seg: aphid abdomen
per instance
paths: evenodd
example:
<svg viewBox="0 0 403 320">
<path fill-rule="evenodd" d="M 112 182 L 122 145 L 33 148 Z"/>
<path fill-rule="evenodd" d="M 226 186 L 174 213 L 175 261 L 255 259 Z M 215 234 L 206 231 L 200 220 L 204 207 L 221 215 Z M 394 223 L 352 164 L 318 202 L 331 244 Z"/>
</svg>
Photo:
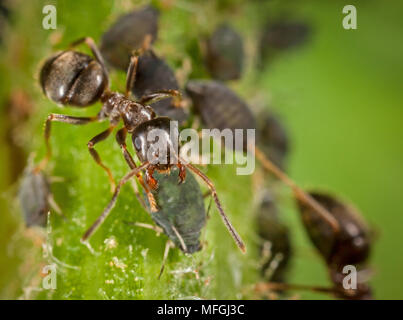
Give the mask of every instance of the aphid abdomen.
<svg viewBox="0 0 403 320">
<path fill-rule="evenodd" d="M 270 114 L 266 112 L 262 112 L 258 117 L 259 123 L 258 146 L 265 154 L 275 164 L 284 170 L 286 157 L 289 150 L 289 146 L 288 137 L 285 129 L 279 120 L 275 116 Z"/>
<path fill-rule="evenodd" d="M 100 49 L 107 62 L 114 67 L 126 71 L 129 64 L 131 53 L 132 55 L 133 50 L 140 49 L 144 44 L 146 36 L 150 36 L 151 43 L 156 39 L 158 30 L 158 18 L 159 14 L 157 10 L 149 5 L 139 10 L 136 10 L 120 17 L 117 20 L 102 37 Z"/>
<path fill-rule="evenodd" d="M 232 130 L 234 134 L 236 129 L 243 129 L 243 150 L 247 149 L 246 140 L 246 129 L 256 129 L 256 120 L 246 103 L 242 100 L 231 90 L 222 83 L 215 81 L 189 81 L 186 86 L 186 90 L 192 99 L 195 108 L 200 115 L 204 124 L 211 129 L 216 128 L 220 130 L 228 128 Z"/>
<path fill-rule="evenodd" d="M 151 51 L 148 51 L 139 57 L 139 60 L 136 75 L 136 80 L 132 91 L 135 96 L 139 99 L 145 95 L 151 94 L 163 90 L 179 90 L 179 86 L 173 71 L 167 63 L 162 59 L 158 57 Z M 182 122 L 186 120 L 188 116 L 185 112 L 183 108 L 173 106 L 173 98 L 168 98 L 151 104 L 151 106 L 155 111 L 157 115 L 169 117 L 177 121 Z"/>
<path fill-rule="evenodd" d="M 243 43 L 240 36 L 237 32 L 227 25 L 220 25 L 207 41 L 207 67 L 214 78 L 222 81 L 239 79 L 241 75 L 244 57 Z"/>
<path fill-rule="evenodd" d="M 18 194 L 18 196 L 22 212 L 27 226 L 46 226 L 47 213 L 49 210 L 48 198 L 50 194 L 50 189 L 48 181 L 42 172 L 36 173 L 28 169 L 24 172 Z"/>
<path fill-rule="evenodd" d="M 278 282 L 284 282 L 290 265 L 290 260 L 292 253 L 292 247 L 288 228 L 278 217 L 277 207 L 274 202 L 273 195 L 267 191 L 264 196 L 257 213 L 257 224 L 259 236 L 262 238 L 263 242 L 260 247 L 261 257 L 266 259 L 262 267 L 262 273 L 265 278 L 269 272 L 270 278 L 268 280 Z M 276 263 L 272 263 L 276 258 L 278 266 L 271 270 L 268 270 Z M 266 245 L 265 247 L 266 242 L 270 244 L 269 250 Z"/>
<path fill-rule="evenodd" d="M 369 232 L 366 226 L 352 209 L 335 199 L 327 195 L 318 193 L 310 193 L 312 197 L 327 209 L 336 219 L 340 226 L 340 230 L 337 234 L 327 222 L 322 219 L 314 212 L 302 204 L 298 203 L 301 209 L 303 222 L 310 238 L 315 246 L 329 265 L 339 268 L 349 264 L 355 265 L 364 263 L 369 256 L 370 250 L 370 239 Z"/>
<path fill-rule="evenodd" d="M 107 77 L 100 64 L 88 55 L 74 51 L 65 51 L 48 59 L 45 63 L 41 70 L 40 81 L 43 91 L 48 98 L 62 105 L 83 106 L 87 106 L 93 103 L 99 99 L 107 85 Z"/>
<path fill-rule="evenodd" d="M 164 232 L 175 244 L 179 248 L 183 251 L 185 251 L 180 240 L 177 235 L 178 232 L 186 247 L 186 253 L 193 253 L 201 249 L 200 240 L 201 231 L 206 222 L 206 214 L 203 196 L 198 183 L 191 173 L 187 171 L 186 179 L 182 184 L 178 184 L 178 171 L 175 167 L 169 174 L 154 172 L 154 178 L 158 181 L 159 187 L 153 193 L 158 205 L 159 211 L 152 214 L 152 218 L 159 226 L 163 228 Z M 172 227 L 176 228 L 177 234 L 175 231 Z"/>
</svg>

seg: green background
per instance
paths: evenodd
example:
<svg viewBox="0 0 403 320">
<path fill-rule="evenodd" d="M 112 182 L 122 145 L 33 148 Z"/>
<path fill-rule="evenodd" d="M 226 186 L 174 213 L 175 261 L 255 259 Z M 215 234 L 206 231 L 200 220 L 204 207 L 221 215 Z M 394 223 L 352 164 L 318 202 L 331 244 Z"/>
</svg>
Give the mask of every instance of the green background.
<svg viewBox="0 0 403 320">
<path fill-rule="evenodd" d="M 358 30 L 343 30 L 342 25 L 344 1 L 238 1 L 220 1 L 217 7 L 213 1 L 186 1 L 158 2 L 164 6 L 159 37 L 156 46 L 172 66 L 178 67 L 182 58 L 193 52 L 196 32 L 208 32 L 220 21 L 229 20 L 244 36 L 250 55 L 242 81 L 229 84 L 254 107 L 261 104 L 279 114 L 289 133 L 292 150 L 290 154 L 288 172 L 301 186 L 330 190 L 353 202 L 378 234 L 371 259 L 372 281 L 376 299 L 402 299 L 403 259 L 401 252 L 403 209 L 401 192 L 403 149 L 403 94 L 402 85 L 403 63 L 403 23 L 401 17 L 403 6 L 400 1 L 348 1 L 357 6 Z M 164 242 L 145 231 L 134 231 L 133 238 L 118 235 L 128 228 L 117 223 L 122 216 L 115 217 L 96 237 L 98 242 L 114 233 L 120 243 L 142 249 L 147 241 L 150 258 L 145 264 L 139 256 L 130 257 L 124 248 L 105 257 L 108 261 L 115 255 L 136 267 L 144 278 L 143 282 L 129 286 L 127 294 L 115 293 L 110 287 L 102 293 L 97 289 L 106 269 L 98 267 L 104 257 L 81 256 L 74 252 L 83 229 L 76 225 L 89 225 L 106 203 L 109 196 L 105 177 L 90 159 L 84 143 L 106 126 L 97 124 L 90 127 L 75 128 L 55 124 L 53 141 L 55 145 L 54 175 L 67 177 L 70 187 L 55 184 L 54 193 L 64 211 L 73 212 L 76 219 L 82 219 L 75 225 L 67 226 L 57 219 L 52 223 L 65 244 L 56 249 L 56 254 L 71 263 L 89 267 L 81 274 L 69 273 L 54 298 L 178 298 L 194 294 L 202 297 L 233 298 L 243 289 L 235 275 L 241 273 L 244 286 L 256 280 L 256 272 L 249 267 L 255 257 L 253 248 L 246 257 L 239 257 L 215 214 L 209 222 L 206 233 L 209 245 L 206 252 L 196 254 L 196 261 L 202 261 L 214 251 L 216 259 L 206 269 L 206 277 L 212 274 L 215 280 L 214 289 L 206 293 L 195 279 L 155 281 L 161 259 Z M 11 26 L 7 30 L 0 56 L 0 106 L 2 113 L 9 93 L 16 88 L 24 88 L 32 97 L 37 113 L 28 123 L 26 150 L 43 154 L 42 123 L 48 112 L 61 111 L 42 96 L 37 81 L 38 64 L 54 50 L 50 42 L 52 32 L 42 29 L 42 8 L 44 4 L 54 3 L 58 11 L 58 31 L 62 38 L 55 48 L 63 48 L 70 42 L 84 35 L 91 36 L 98 41 L 102 33 L 119 14 L 134 6 L 130 1 L 86 1 L 32 1 L 18 5 Z M 9 174 L 12 161 L 4 136 L 7 118 L 2 116 L 0 152 L 1 159 L 0 186 L 2 191 L 0 225 L 0 298 L 15 298 L 21 295 L 21 288 L 26 285 L 24 263 L 33 252 L 32 245 L 22 234 L 21 219 L 12 199 L 16 187 Z M 283 11 L 312 23 L 313 32 L 310 42 L 301 48 L 284 53 L 263 69 L 256 69 L 253 54 L 260 25 Z M 208 167 L 208 174 L 214 180 L 234 223 L 248 240 L 253 239 L 251 204 L 253 196 L 250 177 L 233 177 L 234 168 Z M 289 282 L 320 285 L 328 285 L 326 269 L 311 247 L 303 230 L 291 199 L 281 202 L 282 214 L 291 226 L 295 253 Z M 126 169 L 112 138 L 97 148 L 118 176 L 122 176 Z M 126 212 L 121 215 L 132 219 L 131 211 L 141 209 L 134 202 L 127 187 L 117 207 Z M 179 253 L 174 253 L 170 263 L 187 263 L 188 259 Z M 124 74 L 112 75 L 116 88 L 123 88 Z M 299 293 L 300 298 L 328 298 L 318 294 Z M 205 74 L 201 65 L 195 65 L 192 77 Z M 90 108 L 84 114 L 94 114 L 99 109 L 99 105 Z M 82 111 L 66 110 L 67 114 L 84 115 Z M 148 217 L 143 211 L 137 219 L 144 221 Z M 125 278 L 110 271 L 112 279 Z M 92 286 L 84 286 L 91 279 Z"/>
</svg>

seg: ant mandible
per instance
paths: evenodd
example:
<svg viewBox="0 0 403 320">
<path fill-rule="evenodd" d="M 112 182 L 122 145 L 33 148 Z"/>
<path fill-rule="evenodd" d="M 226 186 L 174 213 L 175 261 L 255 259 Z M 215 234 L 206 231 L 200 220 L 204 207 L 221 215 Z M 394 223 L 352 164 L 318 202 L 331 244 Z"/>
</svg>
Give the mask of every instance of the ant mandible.
<svg viewBox="0 0 403 320">
<path fill-rule="evenodd" d="M 102 101 L 102 108 L 96 116 L 90 117 L 77 117 L 51 113 L 46 120 L 44 136 L 47 150 L 45 157 L 34 170 L 39 171 L 45 167 L 51 156 L 51 147 L 49 141 L 52 121 L 81 125 L 92 122 L 109 120 L 110 125 L 106 130 L 97 135 L 88 142 L 88 149 L 97 164 L 103 168 L 108 175 L 113 193 L 113 197 L 103 212 L 89 229 L 85 233 L 81 239 L 83 243 L 88 244 L 88 240 L 110 213 L 115 204 L 122 186 L 135 175 L 147 194 L 152 211 L 157 211 L 156 202 L 150 190 L 158 188 L 157 182 L 153 177 L 153 171 L 168 173 L 172 166 L 177 166 L 179 170 L 179 183 L 184 181 L 187 167 L 202 179 L 210 190 L 223 221 L 239 248 L 244 252 L 246 246 L 229 221 L 218 198 L 214 185 L 207 176 L 198 169 L 180 158 L 178 154 L 169 151 L 174 143 L 170 131 L 170 117 L 158 117 L 154 111 L 149 105 L 165 98 L 180 96 L 178 90 L 163 90 L 144 96 L 138 101 L 131 100 L 129 96 L 135 82 L 138 60 L 141 50 L 137 50 L 132 54 L 127 73 L 125 94 L 110 91 L 108 73 L 101 54 L 92 38 L 86 37 L 73 42 L 68 50 L 58 53 L 47 60 L 41 69 L 40 82 L 44 93 L 48 98 L 61 105 L 81 107 L 86 107 L 98 101 Z M 102 161 L 94 147 L 97 143 L 106 139 L 118 125 L 122 118 L 124 127 L 117 131 L 116 138 L 125 159 L 131 171 L 122 178 L 117 186 L 110 170 Z M 137 167 L 126 146 L 126 137 L 128 133 L 132 135 L 133 145 L 141 165 Z M 80 44 L 87 44 L 95 59 L 83 53 L 72 50 Z M 162 130 L 164 134 L 158 137 L 160 141 L 149 141 L 146 136 L 154 129 Z M 157 150 L 161 143 L 167 148 L 165 162 L 161 162 L 158 152 L 148 152 L 153 150 Z M 140 173 L 145 170 L 145 182 Z"/>
</svg>

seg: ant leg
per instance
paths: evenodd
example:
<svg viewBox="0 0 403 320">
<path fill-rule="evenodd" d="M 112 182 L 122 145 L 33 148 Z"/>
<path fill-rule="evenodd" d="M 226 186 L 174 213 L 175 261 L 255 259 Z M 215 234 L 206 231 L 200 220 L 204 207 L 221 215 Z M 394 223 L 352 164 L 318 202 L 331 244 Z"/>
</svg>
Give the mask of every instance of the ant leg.
<svg viewBox="0 0 403 320">
<path fill-rule="evenodd" d="M 164 252 L 163 260 L 159 275 L 158 276 L 158 280 L 160 279 L 164 270 L 166 262 L 168 257 L 169 251 L 172 248 L 174 248 L 174 245 L 169 239 L 166 243 L 166 244 Z"/>
<path fill-rule="evenodd" d="M 45 156 L 39 164 L 34 168 L 34 172 L 39 172 L 45 168 L 52 155 L 50 142 L 51 126 L 51 122 L 53 121 L 66 123 L 76 125 L 83 125 L 88 123 L 97 121 L 99 117 L 76 117 L 59 114 L 55 114 L 51 113 L 53 114 L 49 114 L 45 124 L 44 138 L 47 151 Z"/>
<path fill-rule="evenodd" d="M 123 128 L 119 129 L 116 134 L 116 140 L 120 147 L 122 151 L 124 157 L 128 165 L 131 169 L 133 169 L 137 167 L 131 155 L 127 150 L 126 140 L 127 134 L 127 130 L 124 126 Z"/>
<path fill-rule="evenodd" d="M 123 128 L 119 130 L 118 131 L 116 135 L 116 140 L 118 143 L 123 153 L 123 155 L 128 165 L 131 169 L 135 169 L 136 165 L 131 155 L 127 149 L 126 140 L 127 132 L 127 128 Z M 150 207 L 152 212 L 157 212 L 158 210 L 154 196 L 144 182 L 143 178 L 140 173 L 136 175 L 138 180 L 145 191 L 147 195 L 147 197 L 149 201 Z M 142 201 L 139 200 L 141 204 Z"/>
<path fill-rule="evenodd" d="M 135 50 L 130 58 L 130 61 L 129 66 L 127 71 L 126 82 L 126 87 L 125 96 L 128 97 L 130 96 L 131 90 L 133 87 L 135 82 L 138 63 L 138 62 L 140 54 L 139 50 Z"/>
<path fill-rule="evenodd" d="M 203 173 L 197 168 L 190 164 L 184 162 L 186 166 L 201 178 L 206 184 L 210 190 L 219 212 L 224 223 L 240 250 L 244 253 L 246 252 L 246 248 L 244 243 L 230 222 L 223 209 L 220 201 L 219 200 L 215 187 L 211 180 Z"/>
<path fill-rule="evenodd" d="M 111 189 L 112 193 L 115 189 L 116 185 L 112 174 L 110 169 L 106 166 L 103 163 L 98 153 L 94 148 L 95 144 L 96 144 L 106 139 L 111 133 L 115 127 L 116 126 L 110 126 L 110 127 L 93 138 L 88 142 L 87 146 L 90 153 L 93 158 L 97 164 L 105 170 L 108 176 L 111 187 Z"/>
<path fill-rule="evenodd" d="M 102 224 L 116 204 L 117 198 L 123 185 L 129 181 L 132 177 L 138 174 L 141 170 L 145 169 L 149 166 L 149 162 L 145 162 L 145 163 L 138 167 L 132 170 L 128 173 L 120 180 L 110 201 L 107 206 L 102 213 L 93 224 L 85 233 L 81 239 L 82 243 L 88 245 L 88 240 L 98 228 Z"/>
<path fill-rule="evenodd" d="M 158 188 L 158 184 L 157 180 L 153 177 L 153 174 L 155 170 L 155 168 L 154 166 L 150 166 L 146 171 L 146 182 L 149 187 L 153 190 L 155 190 Z"/>
<path fill-rule="evenodd" d="M 181 98 L 181 93 L 177 90 L 169 89 L 171 90 L 159 90 L 156 92 L 142 96 L 138 103 L 145 105 L 149 105 L 164 99 L 171 98 L 177 99 L 180 100 Z"/>
<path fill-rule="evenodd" d="M 107 69 L 106 69 L 104 60 L 100 51 L 95 43 L 95 41 L 90 37 L 84 37 L 77 40 L 70 44 L 70 48 L 76 47 L 77 46 L 83 43 L 87 45 L 90 49 L 95 58 L 101 65 L 105 74 L 108 74 Z"/>
</svg>

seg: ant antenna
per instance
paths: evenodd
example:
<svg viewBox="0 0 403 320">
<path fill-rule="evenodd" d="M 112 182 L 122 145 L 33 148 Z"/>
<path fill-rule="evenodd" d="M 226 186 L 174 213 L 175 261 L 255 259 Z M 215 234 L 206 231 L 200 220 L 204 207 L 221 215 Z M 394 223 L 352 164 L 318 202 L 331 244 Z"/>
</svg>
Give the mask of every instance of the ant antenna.
<svg viewBox="0 0 403 320">
<path fill-rule="evenodd" d="M 332 228 L 336 232 L 340 232 L 340 227 L 338 222 L 331 214 L 331 213 L 307 193 L 297 186 L 297 184 L 290 178 L 279 168 L 263 154 L 263 153 L 258 147 L 249 145 L 248 148 L 253 153 L 263 166 L 265 170 L 273 174 L 291 188 L 293 192 L 295 197 L 302 202 L 307 205 L 327 221 Z"/>
<path fill-rule="evenodd" d="M 186 166 L 201 178 L 206 184 L 209 188 L 213 197 L 215 202 L 224 224 L 230 233 L 240 250 L 244 253 L 246 252 L 246 247 L 243 241 L 230 222 L 224 211 L 220 202 L 214 185 L 210 179 L 205 175 L 197 168 L 189 163 L 187 163 L 182 159 L 182 163 Z"/>
<path fill-rule="evenodd" d="M 119 182 L 116 188 L 111 200 L 103 212 L 97 219 L 93 224 L 85 233 L 81 239 L 82 244 L 87 244 L 87 241 L 103 222 L 107 217 L 116 204 L 117 198 L 123 185 L 127 182 L 134 176 L 138 174 L 141 170 L 145 169 L 149 166 L 149 162 L 145 162 L 145 163 L 138 167 L 133 169 L 122 178 Z"/>
</svg>

